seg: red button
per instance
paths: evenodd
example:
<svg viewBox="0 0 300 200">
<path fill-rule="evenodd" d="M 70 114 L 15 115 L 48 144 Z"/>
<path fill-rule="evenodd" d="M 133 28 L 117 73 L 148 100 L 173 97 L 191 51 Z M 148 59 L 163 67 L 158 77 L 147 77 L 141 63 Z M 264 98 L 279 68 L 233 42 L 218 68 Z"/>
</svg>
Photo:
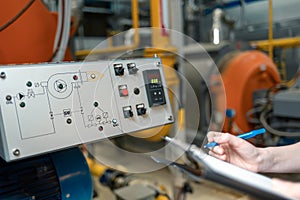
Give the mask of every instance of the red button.
<svg viewBox="0 0 300 200">
<path fill-rule="evenodd" d="M 122 89 L 121 92 L 123 96 L 128 96 L 128 90 L 126 89 Z"/>
</svg>

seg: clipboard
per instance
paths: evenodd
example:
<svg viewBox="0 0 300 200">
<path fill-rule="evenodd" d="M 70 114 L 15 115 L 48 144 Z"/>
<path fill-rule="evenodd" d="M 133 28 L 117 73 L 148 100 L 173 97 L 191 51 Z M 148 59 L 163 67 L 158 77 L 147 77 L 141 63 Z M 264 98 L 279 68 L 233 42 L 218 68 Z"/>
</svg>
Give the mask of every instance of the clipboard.
<svg viewBox="0 0 300 200">
<path fill-rule="evenodd" d="M 218 159 L 206 154 L 205 156 L 198 160 L 204 167 L 202 176 L 203 178 L 237 190 L 243 192 L 259 199 L 270 200 L 276 200 L 293 199 L 284 195 L 272 189 L 272 179 L 266 176 L 249 171 Z"/>
<path fill-rule="evenodd" d="M 272 187 L 272 179 L 266 176 L 252 172 L 216 158 L 211 156 L 206 153 L 201 149 L 194 145 L 190 145 L 178 140 L 169 138 L 168 137 L 167 141 L 185 151 L 196 161 L 200 163 L 203 167 L 203 169 L 200 176 L 195 176 L 192 171 L 185 168 L 180 168 L 181 164 L 174 164 L 174 162 L 167 161 L 163 161 L 156 158 L 152 158 L 157 162 L 162 163 L 166 165 L 173 165 L 181 170 L 185 173 L 190 173 L 191 177 L 196 180 L 204 179 L 209 180 L 245 193 L 249 195 L 258 199 L 269 200 L 290 200 L 294 198 L 286 196 L 276 191 Z"/>
</svg>

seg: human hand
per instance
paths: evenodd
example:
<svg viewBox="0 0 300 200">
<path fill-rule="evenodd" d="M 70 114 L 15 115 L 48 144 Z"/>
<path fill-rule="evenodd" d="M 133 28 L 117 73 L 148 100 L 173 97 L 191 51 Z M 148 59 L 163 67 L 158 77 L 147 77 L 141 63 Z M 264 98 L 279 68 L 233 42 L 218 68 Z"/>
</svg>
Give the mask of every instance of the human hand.
<svg viewBox="0 0 300 200">
<path fill-rule="evenodd" d="M 289 197 L 293 198 L 300 199 L 300 183 L 296 183 L 287 181 L 282 181 L 284 180 L 274 178 L 273 180 L 272 178 L 272 185 L 273 189 Z"/>
<path fill-rule="evenodd" d="M 208 142 L 216 142 L 220 145 L 214 147 L 210 149 L 209 154 L 217 158 L 230 163 L 251 171 L 257 172 L 259 171 L 260 155 L 260 150 L 245 140 L 237 137 L 228 133 L 212 132 L 207 133 Z"/>
</svg>

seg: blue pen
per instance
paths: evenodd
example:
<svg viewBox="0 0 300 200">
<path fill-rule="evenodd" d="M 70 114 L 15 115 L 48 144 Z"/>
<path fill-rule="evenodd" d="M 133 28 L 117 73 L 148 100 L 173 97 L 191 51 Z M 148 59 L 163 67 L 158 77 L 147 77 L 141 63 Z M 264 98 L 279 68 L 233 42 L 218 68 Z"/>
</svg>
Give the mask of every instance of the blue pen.
<svg viewBox="0 0 300 200">
<path fill-rule="evenodd" d="M 260 134 L 262 134 L 266 132 L 267 131 L 263 128 L 255 130 L 236 136 L 239 138 L 245 139 L 245 140 L 256 136 Z M 211 142 L 204 146 L 204 148 L 209 148 L 214 147 L 219 145 L 219 144 L 215 142 Z"/>
</svg>

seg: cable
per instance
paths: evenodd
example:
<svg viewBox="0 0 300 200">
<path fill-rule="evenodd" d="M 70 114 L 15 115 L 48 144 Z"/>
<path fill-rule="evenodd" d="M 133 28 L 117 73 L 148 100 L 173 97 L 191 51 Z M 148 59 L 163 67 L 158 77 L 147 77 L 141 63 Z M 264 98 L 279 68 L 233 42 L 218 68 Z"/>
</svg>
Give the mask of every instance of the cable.
<svg viewBox="0 0 300 200">
<path fill-rule="evenodd" d="M 260 122 L 258 118 L 251 117 L 253 116 L 253 115 L 257 113 L 259 114 L 263 110 L 264 106 L 259 106 L 261 107 L 257 107 L 250 109 L 251 110 L 247 111 L 246 116 L 247 121 L 250 123 L 255 124 L 259 124 Z"/>
<path fill-rule="evenodd" d="M 60 54 L 59 58 L 60 60 L 58 61 L 62 61 L 64 59 L 65 55 L 69 40 L 70 35 L 71 21 L 71 15 L 72 5 L 70 0 L 65 0 L 64 17 L 63 28 L 61 44 L 61 50 L 60 48 L 58 54 Z"/>
<path fill-rule="evenodd" d="M 62 0 L 58 0 L 58 19 L 56 32 L 55 37 L 53 49 L 53 53 L 56 53 L 58 46 L 61 35 L 63 16 L 63 2 Z"/>
<path fill-rule="evenodd" d="M 300 132 L 290 132 L 280 131 L 273 128 L 267 123 L 267 115 L 271 110 L 272 109 L 267 109 L 263 111 L 260 116 L 260 120 L 265 129 L 270 133 L 278 136 L 289 137 L 300 137 Z"/>
<path fill-rule="evenodd" d="M 0 27 L 0 32 L 4 30 L 10 26 L 12 24 L 27 11 L 31 6 L 34 2 L 36 0 L 30 0 L 27 5 L 23 6 L 25 7 L 21 9 L 19 13 L 18 13 L 12 18 L 10 20 Z"/>
<path fill-rule="evenodd" d="M 71 1 L 67 0 L 65 0 L 64 3 L 65 3 L 64 10 L 64 15 L 63 28 L 60 45 L 57 53 L 53 59 L 53 61 L 58 62 L 58 61 L 62 61 L 64 58 L 68 43 L 69 39 L 70 28 L 71 24 Z"/>
<path fill-rule="evenodd" d="M 296 82 L 299 77 L 300 77 L 300 73 L 299 68 L 296 74 L 291 80 L 286 83 L 287 87 L 289 88 L 293 86 Z"/>
</svg>

